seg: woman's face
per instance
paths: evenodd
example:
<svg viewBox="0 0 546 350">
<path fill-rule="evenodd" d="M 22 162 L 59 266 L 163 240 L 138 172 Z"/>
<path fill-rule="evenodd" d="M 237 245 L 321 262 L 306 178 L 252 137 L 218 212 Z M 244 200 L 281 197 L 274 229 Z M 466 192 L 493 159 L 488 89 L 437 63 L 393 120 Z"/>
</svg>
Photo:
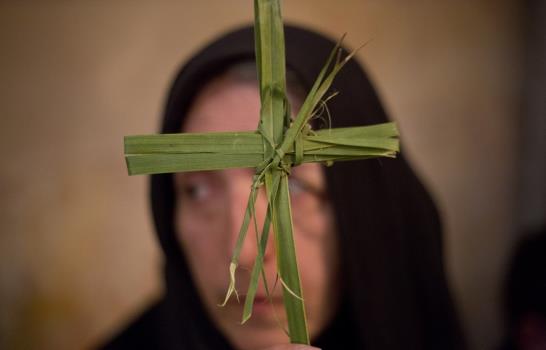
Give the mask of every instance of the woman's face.
<svg viewBox="0 0 546 350">
<path fill-rule="evenodd" d="M 237 349 L 258 349 L 275 344 L 288 343 L 288 338 L 282 329 L 286 327 L 286 318 L 282 302 L 282 284 L 277 282 L 275 249 L 272 234 L 265 253 L 264 268 L 273 301 L 266 300 L 266 292 L 260 280 L 251 318 L 245 325 L 241 325 L 244 299 L 256 253 L 256 235 L 252 222 L 241 252 L 236 277 L 236 287 L 241 297 L 239 303 L 234 296 L 224 308 L 218 306 L 224 299 L 229 282 L 229 264 L 245 211 L 253 177 L 253 169 L 229 169 L 217 171 L 208 171 L 176 174 L 175 181 L 178 204 L 176 222 L 179 238 L 188 261 L 196 285 L 207 311 L 216 325 Z M 323 195 L 325 191 L 325 180 L 320 164 L 305 164 L 292 169 L 290 183 L 295 243 L 311 338 L 316 336 L 331 319 L 337 307 L 336 288 L 337 263 L 338 259 L 331 207 Z M 256 84 L 236 81 L 225 75 L 214 80 L 204 87 L 194 101 L 187 117 L 183 132 L 247 131 L 257 129 L 260 106 L 259 95 Z M 257 222 L 260 228 L 266 211 L 267 201 L 262 188 L 255 203 Z"/>
</svg>

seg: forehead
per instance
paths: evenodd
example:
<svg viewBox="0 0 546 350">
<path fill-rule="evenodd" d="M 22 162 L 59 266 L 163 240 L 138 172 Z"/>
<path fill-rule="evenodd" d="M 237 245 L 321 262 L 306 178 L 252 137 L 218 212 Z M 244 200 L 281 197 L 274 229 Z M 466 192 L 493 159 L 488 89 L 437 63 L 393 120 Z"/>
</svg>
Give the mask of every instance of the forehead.
<svg viewBox="0 0 546 350">
<path fill-rule="evenodd" d="M 190 107 L 184 127 L 184 132 L 208 132 L 231 131 L 249 131 L 257 129 L 259 119 L 260 103 L 258 88 L 257 84 L 249 81 L 238 81 L 225 75 L 212 80 L 203 87 L 197 95 Z"/>
</svg>

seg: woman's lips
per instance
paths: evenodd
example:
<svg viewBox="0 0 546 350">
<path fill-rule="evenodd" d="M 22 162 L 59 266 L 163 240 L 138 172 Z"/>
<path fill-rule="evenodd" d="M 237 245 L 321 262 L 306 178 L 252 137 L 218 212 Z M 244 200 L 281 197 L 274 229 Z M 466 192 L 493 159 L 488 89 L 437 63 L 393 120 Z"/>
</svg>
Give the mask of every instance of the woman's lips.
<svg viewBox="0 0 546 350">
<path fill-rule="evenodd" d="M 249 319 L 247 325 L 255 327 L 278 327 L 280 322 L 284 322 L 285 318 L 284 313 L 282 296 L 276 296 L 268 297 L 265 295 L 258 295 L 254 297 L 250 319 Z M 228 312 L 231 321 L 235 320 L 239 323 L 242 321 L 243 313 L 246 295 L 239 295 L 239 301 L 234 297 L 228 302 L 229 314 Z"/>
<path fill-rule="evenodd" d="M 277 307 L 278 305 L 282 305 L 282 298 L 277 297 L 257 296 L 254 298 L 253 307 L 253 312 L 260 313 L 267 312 L 271 312 L 275 311 L 273 309 Z"/>
<path fill-rule="evenodd" d="M 253 304 L 253 313 L 258 310 L 262 310 L 261 312 L 269 310 L 269 311 L 273 311 L 273 307 L 277 310 L 282 310 L 283 300 L 281 295 L 268 296 L 265 294 L 258 294 L 254 297 Z M 228 303 L 231 307 L 239 308 L 242 310 L 246 301 L 246 295 L 242 295 L 240 294 L 238 299 L 234 296 L 231 297 Z"/>
</svg>

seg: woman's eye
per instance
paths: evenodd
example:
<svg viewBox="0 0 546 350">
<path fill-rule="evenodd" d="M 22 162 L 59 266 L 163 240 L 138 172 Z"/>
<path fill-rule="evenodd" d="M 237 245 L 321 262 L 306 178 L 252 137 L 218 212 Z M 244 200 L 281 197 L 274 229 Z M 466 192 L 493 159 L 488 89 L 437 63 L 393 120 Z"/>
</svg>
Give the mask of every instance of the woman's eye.
<svg viewBox="0 0 546 350">
<path fill-rule="evenodd" d="M 299 180 L 293 177 L 289 177 L 288 181 L 288 185 L 290 193 L 292 196 L 296 196 L 306 192 L 306 186 Z"/>
<path fill-rule="evenodd" d="M 203 182 L 203 183 L 186 184 L 182 187 L 183 196 L 191 200 L 196 201 L 201 201 L 205 200 L 209 198 L 211 194 L 211 189 L 209 184 Z"/>
<path fill-rule="evenodd" d="M 323 190 L 315 186 L 303 179 L 296 177 L 289 177 L 288 182 L 289 189 L 290 195 L 293 199 L 300 199 L 313 197 L 319 200 L 326 200 L 325 195 Z"/>
</svg>

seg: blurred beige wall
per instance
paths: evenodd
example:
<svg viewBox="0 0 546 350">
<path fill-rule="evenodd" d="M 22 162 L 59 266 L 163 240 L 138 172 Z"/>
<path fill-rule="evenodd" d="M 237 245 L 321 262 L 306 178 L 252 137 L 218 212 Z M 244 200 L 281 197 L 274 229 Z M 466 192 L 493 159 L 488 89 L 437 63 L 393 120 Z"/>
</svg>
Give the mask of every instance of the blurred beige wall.
<svg viewBox="0 0 546 350">
<path fill-rule="evenodd" d="M 166 89 L 177 66 L 205 41 L 230 28 L 252 20 L 252 2 L 239 0 L 162 1 L 44 1 L 0 1 L 0 158 L 0 349 L 72 349 L 89 347 L 131 317 L 161 292 L 159 250 L 155 241 L 146 199 L 145 177 L 127 177 L 122 153 L 123 135 L 156 132 Z M 315 28 L 335 37 L 347 31 L 352 47 L 374 39 L 358 56 L 366 64 L 392 115 L 399 122 L 408 155 L 435 195 L 447 228 L 446 247 L 450 278 L 473 349 L 488 349 L 500 340 L 502 323 L 499 308 L 500 283 L 512 241 L 514 184 L 521 66 L 522 10 L 518 1 L 355 0 L 351 1 L 284 0 L 285 19 Z"/>
</svg>

